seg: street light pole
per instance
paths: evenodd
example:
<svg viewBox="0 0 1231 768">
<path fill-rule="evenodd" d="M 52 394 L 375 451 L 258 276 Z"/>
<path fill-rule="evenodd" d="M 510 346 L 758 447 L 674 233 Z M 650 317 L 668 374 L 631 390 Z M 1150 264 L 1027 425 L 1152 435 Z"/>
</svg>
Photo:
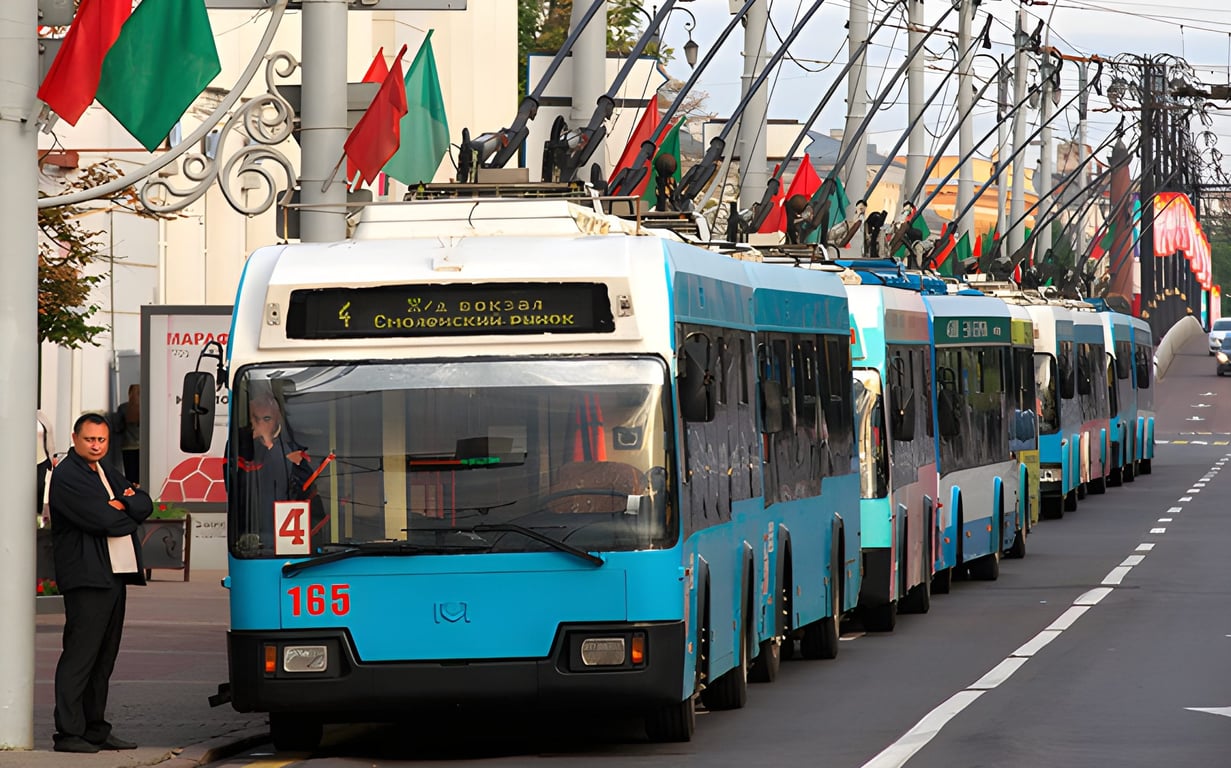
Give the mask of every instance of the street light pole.
<svg viewBox="0 0 1231 768">
<path fill-rule="evenodd" d="M 300 140 L 302 148 L 300 185 L 303 208 L 300 215 L 301 240 L 305 242 L 331 242 L 346 239 L 346 181 L 334 172 L 347 134 L 346 64 L 347 56 L 347 0 L 317 0 L 303 3 L 302 17 L 303 85 Z"/>
<path fill-rule="evenodd" d="M 31 113 L 35 103 L 38 57 L 37 50 L 38 0 L 10 0 L 0 16 L 0 72 L 0 167 L 5 168 L 0 185 L 0 231 L 5 232 L 5 279 L 0 282 L 0 388 L 5 403 L 0 412 L 0 429 L 13 438 L 0 443 L 0 467 L 4 468 L 5 503 L 0 514 L 0 605 L 5 606 L 6 616 L 0 636 L 0 750 L 28 750 L 33 748 L 33 725 L 35 577 L 35 474 L 30 466 L 27 435 L 32 433 L 36 408 L 37 369 L 30 363 L 38 358 L 37 303 L 37 129 Z"/>
</svg>

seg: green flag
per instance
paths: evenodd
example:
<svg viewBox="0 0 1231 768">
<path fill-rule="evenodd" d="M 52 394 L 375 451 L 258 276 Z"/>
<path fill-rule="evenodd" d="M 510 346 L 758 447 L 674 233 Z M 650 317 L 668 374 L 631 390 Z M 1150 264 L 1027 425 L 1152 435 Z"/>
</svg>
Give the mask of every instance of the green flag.
<svg viewBox="0 0 1231 768">
<path fill-rule="evenodd" d="M 221 71 L 220 63 L 204 0 L 143 0 L 123 25 L 115 42 L 108 50 L 102 64 L 96 98 L 141 145 L 153 152 L 196 98 Z"/>
<path fill-rule="evenodd" d="M 442 92 L 431 42 L 433 30 L 429 30 L 404 79 L 406 95 L 407 111 L 400 124 L 400 147 L 384 167 L 384 173 L 408 186 L 431 182 L 442 160 L 449 148 L 449 130 Z"/>
<path fill-rule="evenodd" d="M 829 202 L 828 227 L 831 231 L 836 225 L 845 221 L 848 215 L 850 201 L 845 192 L 842 182 L 838 179 L 834 178 L 832 182 L 834 186 L 832 191 L 828 198 Z M 812 243 L 819 243 L 820 228 L 810 231 L 805 238 L 805 242 Z"/>
<path fill-rule="evenodd" d="M 682 171 L 679 131 L 686 119 L 682 117 L 672 127 L 661 141 L 658 150 L 655 154 L 655 161 L 660 156 L 666 154 L 672 155 L 676 160 L 675 170 L 672 176 L 673 180 L 668 189 L 672 189 L 681 181 Z M 656 171 L 653 171 L 651 180 L 642 196 L 643 200 L 652 208 L 657 205 Z"/>
<path fill-rule="evenodd" d="M 960 262 L 965 263 L 969 261 L 973 256 L 973 252 L 968 232 L 963 234 L 956 244 L 956 255 Z"/>
<path fill-rule="evenodd" d="M 919 232 L 921 236 L 920 240 L 925 241 L 930 237 L 931 231 L 924 219 L 922 210 L 914 214 L 911 224 L 911 228 Z M 906 250 L 905 245 L 900 245 L 895 252 L 894 257 L 900 259 L 904 258 L 906 254 Z"/>
</svg>

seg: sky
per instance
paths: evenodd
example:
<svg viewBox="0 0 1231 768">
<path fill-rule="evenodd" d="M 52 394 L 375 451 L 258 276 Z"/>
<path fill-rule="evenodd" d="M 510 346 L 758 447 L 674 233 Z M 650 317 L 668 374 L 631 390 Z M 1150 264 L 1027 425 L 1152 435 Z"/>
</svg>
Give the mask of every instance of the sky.
<svg viewBox="0 0 1231 768">
<path fill-rule="evenodd" d="M 1181 0 L 1168 4 L 1146 0 L 1037 0 L 1026 5 L 1030 31 L 1042 19 L 1045 23 L 1044 41 L 1066 54 L 1112 57 L 1124 53 L 1151 56 L 1166 54 L 1183 57 L 1196 71 L 1197 79 L 1206 84 L 1227 83 L 1231 49 L 1231 14 L 1227 0 Z M 789 49 L 790 56 L 770 80 L 769 118 L 806 120 L 847 59 L 846 25 L 850 0 L 826 0 Z M 696 88 L 709 94 L 707 110 L 724 116 L 739 103 L 743 37 L 737 27 L 699 79 Z M 954 78 L 945 75 L 953 60 L 942 56 L 955 35 L 936 34 L 926 47 L 936 54 L 926 79 L 929 88 L 948 88 L 924 118 L 932 134 L 945 135 L 954 115 Z M 874 39 L 869 54 L 869 90 L 873 95 L 905 58 L 907 33 L 896 19 L 885 26 Z M 693 12 L 697 22 L 692 34 L 703 58 L 730 18 L 730 0 L 680 0 L 676 6 Z M 1010 0 L 985 0 L 977 8 L 973 30 L 980 31 L 988 14 L 992 15 L 992 56 L 1010 55 L 1017 2 Z M 884 110 L 872 122 L 868 140 L 888 150 L 906 124 L 905 92 L 894 88 Z M 815 0 L 769 0 L 772 24 L 766 44 L 770 53 Z M 677 58 L 666 66 L 670 75 L 685 81 L 691 73 L 681 54 L 691 19 L 681 10 L 669 15 L 663 42 L 677 50 Z M 1088 134 L 1091 145 L 1098 145 L 1115 126 L 1122 115 L 1108 108 L 1107 99 L 1091 93 Z M 1216 136 L 1221 151 L 1231 159 L 1231 102 L 1214 111 L 1209 129 L 1196 123 L 1193 131 L 1208 130 Z M 823 132 L 843 126 L 846 86 L 841 86 L 812 129 Z M 1077 115 L 1075 106 L 1053 121 L 1057 142 L 1076 135 Z M 925 25 L 931 24 L 950 5 L 946 0 L 923 3 Z M 1076 91 L 1076 67 L 1066 65 L 1061 72 L 1065 101 Z M 990 127 L 995 86 L 974 113 Z M 870 26 L 890 9 L 889 0 L 869 0 Z M 996 67 L 989 58 L 978 58 L 974 71 L 986 77 Z M 953 12 L 941 28 L 956 33 L 957 19 Z M 986 131 L 976 126 L 976 138 Z"/>
</svg>

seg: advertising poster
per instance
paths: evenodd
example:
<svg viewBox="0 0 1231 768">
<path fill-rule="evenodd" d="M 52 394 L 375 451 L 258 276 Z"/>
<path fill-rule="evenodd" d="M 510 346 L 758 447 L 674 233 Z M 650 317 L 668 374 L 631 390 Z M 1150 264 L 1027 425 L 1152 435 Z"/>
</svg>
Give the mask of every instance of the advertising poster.
<svg viewBox="0 0 1231 768">
<path fill-rule="evenodd" d="M 164 305 L 142 307 L 143 406 L 145 410 L 142 429 L 145 486 L 155 501 L 186 508 L 195 512 L 202 509 L 198 504 L 221 505 L 226 501 L 223 472 L 229 392 L 225 385 L 216 392 L 214 431 L 210 450 L 204 454 L 188 454 L 180 450 L 180 414 L 184 375 L 197 369 L 201 351 L 209 341 L 217 341 L 225 351 L 231 320 L 231 306 L 180 306 Z M 214 358 L 200 360 L 200 370 L 216 374 L 218 364 Z"/>
</svg>

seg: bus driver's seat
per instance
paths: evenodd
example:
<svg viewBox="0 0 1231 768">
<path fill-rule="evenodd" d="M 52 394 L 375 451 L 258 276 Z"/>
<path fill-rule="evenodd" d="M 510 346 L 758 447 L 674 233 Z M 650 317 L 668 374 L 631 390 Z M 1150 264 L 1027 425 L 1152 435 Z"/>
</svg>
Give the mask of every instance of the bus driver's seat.
<svg viewBox="0 0 1231 768">
<path fill-rule="evenodd" d="M 571 462 L 559 467 L 556 480 L 547 496 L 546 509 L 558 513 L 580 512 L 622 512 L 627 508 L 628 496 L 643 493 L 642 475 L 634 466 L 620 462 L 596 461 L 592 462 Z"/>
</svg>

